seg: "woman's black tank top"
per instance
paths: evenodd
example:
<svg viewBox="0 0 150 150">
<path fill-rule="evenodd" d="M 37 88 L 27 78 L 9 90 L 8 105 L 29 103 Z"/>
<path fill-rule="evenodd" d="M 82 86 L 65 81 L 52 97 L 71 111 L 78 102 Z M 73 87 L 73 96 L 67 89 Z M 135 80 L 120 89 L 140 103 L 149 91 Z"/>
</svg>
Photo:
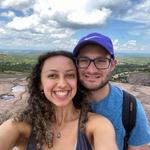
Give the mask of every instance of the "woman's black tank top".
<svg viewBox="0 0 150 150">
<path fill-rule="evenodd" d="M 76 150 L 92 150 L 92 147 L 87 138 L 84 132 L 81 131 L 79 127 L 79 123 L 78 126 L 78 132 L 77 141 Z M 35 142 L 33 137 L 31 132 L 31 135 L 30 135 L 28 143 L 27 148 L 26 150 L 36 150 Z M 80 118 L 79 121 L 80 123 Z"/>
</svg>

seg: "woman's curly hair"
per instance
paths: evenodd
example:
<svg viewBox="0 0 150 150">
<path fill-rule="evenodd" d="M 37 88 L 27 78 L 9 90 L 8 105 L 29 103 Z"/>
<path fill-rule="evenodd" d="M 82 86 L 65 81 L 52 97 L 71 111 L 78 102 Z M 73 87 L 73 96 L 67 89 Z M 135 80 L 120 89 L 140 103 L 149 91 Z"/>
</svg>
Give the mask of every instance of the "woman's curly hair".
<svg viewBox="0 0 150 150">
<path fill-rule="evenodd" d="M 70 59 L 75 63 L 72 53 L 71 53 L 67 51 L 51 51 L 53 52 L 48 52 L 40 56 L 39 57 L 37 62 L 33 68 L 31 75 L 29 77 L 29 82 L 28 86 L 29 94 L 28 104 L 24 111 L 17 115 L 14 120 L 17 121 L 22 121 L 26 122 L 31 125 L 32 129 L 32 135 L 34 138 L 36 144 L 36 148 L 37 150 L 41 150 L 44 143 L 46 143 L 47 144 L 49 148 L 53 146 L 53 133 L 49 130 L 54 122 L 55 122 L 55 116 L 54 109 L 52 103 L 48 100 L 47 99 L 44 94 L 41 90 L 40 88 L 41 82 L 41 72 L 45 61 L 50 58 L 56 56 L 64 56 Z M 81 117 L 80 127 L 84 132 L 85 126 L 85 124 L 87 120 L 87 113 L 89 109 L 89 106 L 86 100 L 86 92 L 84 88 L 81 85 L 78 77 L 77 81 L 78 87 L 77 92 L 73 100 L 74 107 L 81 110 Z"/>
</svg>

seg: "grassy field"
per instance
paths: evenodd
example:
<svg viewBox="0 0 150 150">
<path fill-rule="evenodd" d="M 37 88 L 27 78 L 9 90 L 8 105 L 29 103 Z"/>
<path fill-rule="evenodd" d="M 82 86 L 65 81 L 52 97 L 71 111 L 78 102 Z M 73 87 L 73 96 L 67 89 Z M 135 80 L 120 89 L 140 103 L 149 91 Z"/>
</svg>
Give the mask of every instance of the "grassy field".
<svg viewBox="0 0 150 150">
<path fill-rule="evenodd" d="M 14 54 L 16 53 L 8 54 L 1 54 L 0 52 L 0 62 L 5 62 L 18 63 L 22 63 L 33 64 L 35 63 L 38 56 L 38 52 L 37 54 L 35 53 L 26 54 L 24 53 L 20 53 Z M 116 59 L 120 62 L 118 63 L 122 63 L 137 64 L 137 65 L 146 64 L 150 63 L 150 56 L 145 56 L 140 57 L 140 55 L 138 56 L 131 56 L 125 55 L 127 56 L 117 56 Z"/>
<path fill-rule="evenodd" d="M 16 64 L 14 63 L 19 63 L 34 64 L 35 63 L 38 56 L 39 55 L 31 54 L 0 54 L 0 62 L 8 62 Z"/>
<path fill-rule="evenodd" d="M 134 64 L 141 65 L 150 64 L 150 57 L 149 56 L 145 57 L 143 57 L 137 56 L 139 57 L 135 56 L 118 56 L 117 59 L 119 63 L 123 63 Z"/>
<path fill-rule="evenodd" d="M 37 58 L 40 53 L 36 52 L 32 53 L 16 53 L 0 54 L 0 71 L 1 73 L 13 71 L 12 72 L 18 71 L 16 72 L 30 72 L 37 59 Z M 147 72 L 150 72 L 149 69 L 150 71 L 149 65 L 150 67 L 150 57 L 148 56 L 142 57 L 135 55 L 137 56 L 130 56 L 124 55 L 126 56 L 117 56 L 118 63 L 117 70 L 118 68 L 119 72 L 130 71 L 136 71 L 140 69 L 141 71 L 141 69 Z M 118 71 L 117 72 L 118 74 Z"/>
</svg>

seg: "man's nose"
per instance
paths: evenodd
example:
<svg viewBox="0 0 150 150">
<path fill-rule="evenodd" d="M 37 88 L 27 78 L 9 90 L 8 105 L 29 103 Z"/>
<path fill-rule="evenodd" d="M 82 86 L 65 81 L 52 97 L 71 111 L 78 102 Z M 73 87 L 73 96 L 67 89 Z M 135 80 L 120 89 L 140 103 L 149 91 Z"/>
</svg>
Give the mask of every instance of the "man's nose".
<svg viewBox="0 0 150 150">
<path fill-rule="evenodd" d="M 93 61 L 91 61 L 91 62 L 87 69 L 90 73 L 92 73 L 96 71 L 97 71 L 97 69 Z"/>
</svg>

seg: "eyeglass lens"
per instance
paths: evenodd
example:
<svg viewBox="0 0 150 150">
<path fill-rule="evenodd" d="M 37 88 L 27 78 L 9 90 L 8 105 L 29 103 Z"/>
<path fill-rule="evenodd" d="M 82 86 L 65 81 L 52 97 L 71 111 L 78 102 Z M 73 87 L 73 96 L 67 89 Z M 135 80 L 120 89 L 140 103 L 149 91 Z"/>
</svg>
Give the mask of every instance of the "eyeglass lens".
<svg viewBox="0 0 150 150">
<path fill-rule="evenodd" d="M 108 58 L 104 58 L 100 57 L 93 59 L 87 58 L 89 57 L 80 57 L 78 58 L 77 59 L 77 65 L 81 68 L 88 68 L 91 63 L 92 62 L 93 62 L 96 68 L 100 69 L 104 69 L 108 68 L 110 64 L 110 60 L 112 59 Z"/>
</svg>

